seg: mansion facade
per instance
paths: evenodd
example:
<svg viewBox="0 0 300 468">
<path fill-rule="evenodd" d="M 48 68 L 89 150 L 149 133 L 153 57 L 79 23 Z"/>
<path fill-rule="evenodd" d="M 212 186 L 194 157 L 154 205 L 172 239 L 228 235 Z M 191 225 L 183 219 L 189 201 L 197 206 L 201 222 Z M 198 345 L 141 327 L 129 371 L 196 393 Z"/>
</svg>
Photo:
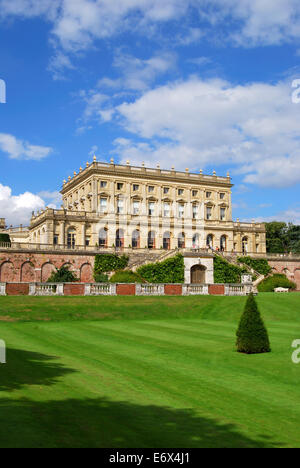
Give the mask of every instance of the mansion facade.
<svg viewBox="0 0 300 468">
<path fill-rule="evenodd" d="M 176 171 L 174 167 L 170 170 L 164 170 L 159 167 L 152 168 L 132 166 L 128 161 L 126 165 L 115 164 L 112 158 L 110 163 L 98 162 L 94 156 L 94 161 L 65 181 L 61 191 L 63 202 L 61 209 L 47 209 L 38 213 L 33 213 L 29 228 L 18 230 L 8 229 L 12 242 L 26 243 L 37 246 L 46 245 L 56 248 L 81 249 L 104 249 L 108 248 L 127 249 L 165 249 L 218 250 L 231 253 L 266 253 L 265 227 L 263 223 L 244 223 L 232 221 L 231 179 L 228 173 L 226 177 L 198 173 Z"/>
</svg>

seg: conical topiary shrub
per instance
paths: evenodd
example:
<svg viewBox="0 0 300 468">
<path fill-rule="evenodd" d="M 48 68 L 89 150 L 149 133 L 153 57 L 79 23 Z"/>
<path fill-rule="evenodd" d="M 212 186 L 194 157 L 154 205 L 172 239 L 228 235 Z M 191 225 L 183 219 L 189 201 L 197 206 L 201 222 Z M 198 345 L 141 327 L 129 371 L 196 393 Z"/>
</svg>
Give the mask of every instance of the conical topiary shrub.
<svg viewBox="0 0 300 468">
<path fill-rule="evenodd" d="M 245 307 L 237 332 L 237 351 L 243 353 L 249 354 L 266 353 L 271 351 L 268 333 L 260 314 L 253 294 L 251 293 L 248 298 Z"/>
</svg>

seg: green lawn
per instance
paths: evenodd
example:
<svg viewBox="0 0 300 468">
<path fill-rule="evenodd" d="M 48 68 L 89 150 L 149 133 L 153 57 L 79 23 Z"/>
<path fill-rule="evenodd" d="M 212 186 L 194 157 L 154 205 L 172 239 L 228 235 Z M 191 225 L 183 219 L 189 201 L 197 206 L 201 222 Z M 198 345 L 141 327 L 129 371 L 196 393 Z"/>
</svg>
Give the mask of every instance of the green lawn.
<svg viewBox="0 0 300 468">
<path fill-rule="evenodd" d="M 300 293 L 278 295 L 265 293 L 258 296 L 257 300 L 270 334 L 272 354 L 246 356 L 235 352 L 235 331 L 246 299 L 242 297 L 170 297 L 154 298 L 132 297 L 76 297 L 70 298 L 0 297 L 0 338 L 5 340 L 8 348 L 6 365 L 0 365 L 0 447 L 275 447 L 300 447 L 300 365 L 291 363 L 292 341 L 300 338 Z"/>
</svg>

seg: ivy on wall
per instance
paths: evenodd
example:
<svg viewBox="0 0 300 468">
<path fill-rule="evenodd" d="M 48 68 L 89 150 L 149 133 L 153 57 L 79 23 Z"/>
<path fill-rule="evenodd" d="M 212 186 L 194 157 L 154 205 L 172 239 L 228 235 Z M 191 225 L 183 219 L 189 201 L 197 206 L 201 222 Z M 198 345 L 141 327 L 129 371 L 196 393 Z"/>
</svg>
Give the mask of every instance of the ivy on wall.
<svg viewBox="0 0 300 468">
<path fill-rule="evenodd" d="M 248 273 L 248 270 L 244 267 L 241 268 L 238 266 L 230 264 L 228 261 L 218 256 L 214 257 L 214 283 L 241 283 L 241 275 L 244 273 Z"/>
<path fill-rule="evenodd" d="M 247 265 L 259 273 L 265 276 L 269 274 L 272 270 L 266 259 L 255 259 L 248 256 L 249 257 L 239 257 L 238 260 L 239 262 Z"/>
<path fill-rule="evenodd" d="M 151 263 L 140 267 L 137 271 L 138 274 L 145 279 L 148 283 L 184 283 L 184 259 L 182 255 L 178 254 L 176 256 L 157 263 Z"/>
<path fill-rule="evenodd" d="M 115 254 L 99 254 L 95 256 L 94 272 L 94 276 L 113 271 L 122 270 L 127 267 L 129 261 L 129 257 L 125 255 L 119 256 Z"/>
</svg>

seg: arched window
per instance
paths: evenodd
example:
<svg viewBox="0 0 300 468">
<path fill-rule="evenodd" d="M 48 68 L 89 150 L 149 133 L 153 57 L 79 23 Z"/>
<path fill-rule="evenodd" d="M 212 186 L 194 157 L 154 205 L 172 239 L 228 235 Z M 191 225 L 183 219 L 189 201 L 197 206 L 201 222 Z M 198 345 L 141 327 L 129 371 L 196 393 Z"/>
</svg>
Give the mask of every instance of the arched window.
<svg viewBox="0 0 300 468">
<path fill-rule="evenodd" d="M 118 229 L 116 232 L 116 247 L 119 248 L 123 248 L 124 246 L 124 233 L 123 229 Z"/>
<path fill-rule="evenodd" d="M 210 234 L 207 236 L 206 243 L 207 247 L 212 248 L 213 248 L 213 236 L 214 235 Z"/>
<path fill-rule="evenodd" d="M 67 244 L 68 248 L 74 248 L 76 244 L 76 229 L 74 228 L 69 228 L 67 232 Z"/>
<path fill-rule="evenodd" d="M 220 239 L 220 248 L 221 252 L 223 252 L 227 250 L 227 239 L 226 235 L 222 235 Z"/>
<path fill-rule="evenodd" d="M 163 235 L 163 249 L 168 250 L 170 250 L 171 245 L 170 242 L 170 232 L 165 232 Z"/>
<path fill-rule="evenodd" d="M 107 230 L 106 228 L 102 228 L 99 232 L 99 247 L 103 248 L 107 248 Z"/>
<path fill-rule="evenodd" d="M 134 230 L 132 234 L 132 248 L 140 248 L 140 232 L 138 230 Z"/>
<path fill-rule="evenodd" d="M 178 248 L 180 249 L 185 248 L 185 234 L 183 232 L 178 235 Z"/>
<path fill-rule="evenodd" d="M 248 237 L 243 237 L 242 240 L 242 251 L 244 255 L 245 253 L 245 256 L 248 252 Z"/>
<path fill-rule="evenodd" d="M 196 233 L 193 237 L 192 242 L 192 248 L 197 249 L 199 249 L 200 245 L 199 238 L 199 234 Z"/>
<path fill-rule="evenodd" d="M 153 231 L 149 231 L 148 236 L 148 248 L 151 249 L 155 249 L 155 232 Z"/>
</svg>

